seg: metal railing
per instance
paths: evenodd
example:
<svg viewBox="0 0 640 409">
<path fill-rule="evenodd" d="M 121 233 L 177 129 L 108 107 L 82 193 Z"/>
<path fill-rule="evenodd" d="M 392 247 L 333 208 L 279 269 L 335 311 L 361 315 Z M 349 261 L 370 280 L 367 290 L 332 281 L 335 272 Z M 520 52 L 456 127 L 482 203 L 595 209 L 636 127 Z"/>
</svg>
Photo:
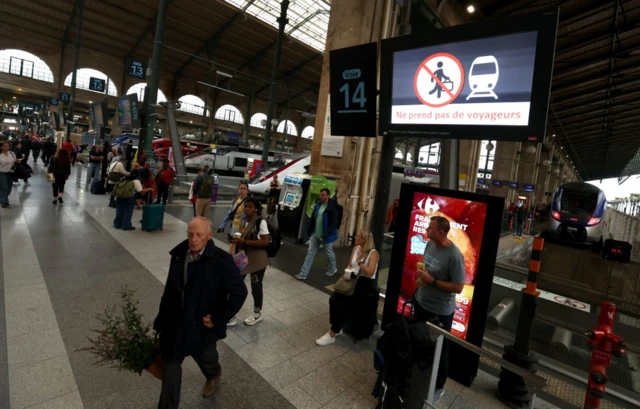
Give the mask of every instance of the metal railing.
<svg viewBox="0 0 640 409">
<path fill-rule="evenodd" d="M 436 408 L 433 404 L 433 399 L 435 391 L 435 386 L 444 338 L 459 345 L 481 357 L 492 361 L 499 365 L 503 368 L 523 378 L 528 386 L 534 391 L 530 409 L 534 409 L 535 405 L 536 394 L 546 386 L 548 382 L 545 378 L 532 373 L 486 350 L 461 339 L 440 327 L 431 323 L 425 323 L 431 333 L 437 335 L 436 347 L 435 351 L 433 364 L 431 370 L 427 396 L 427 399 L 423 407 L 429 407 Z"/>
</svg>

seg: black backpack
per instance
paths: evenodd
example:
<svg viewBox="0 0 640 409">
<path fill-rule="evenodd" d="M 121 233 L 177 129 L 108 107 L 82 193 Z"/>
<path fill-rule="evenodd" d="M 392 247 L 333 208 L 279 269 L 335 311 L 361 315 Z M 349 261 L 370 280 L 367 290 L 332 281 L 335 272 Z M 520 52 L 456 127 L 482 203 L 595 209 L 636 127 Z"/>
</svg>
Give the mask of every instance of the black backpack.
<svg viewBox="0 0 640 409">
<path fill-rule="evenodd" d="M 337 199 L 334 199 L 334 205 L 336 209 L 338 217 L 337 222 L 336 230 L 338 230 L 340 229 L 343 218 L 343 214 L 344 210 L 343 206 L 338 203 Z"/>
<path fill-rule="evenodd" d="M 267 254 L 270 259 L 276 256 L 281 246 L 281 236 L 279 232 L 278 228 L 267 222 L 269 233 L 269 240 L 270 238 L 269 244 L 266 248 Z M 261 217 L 256 224 L 256 228 L 259 232 L 259 227 L 263 219 Z"/>
</svg>

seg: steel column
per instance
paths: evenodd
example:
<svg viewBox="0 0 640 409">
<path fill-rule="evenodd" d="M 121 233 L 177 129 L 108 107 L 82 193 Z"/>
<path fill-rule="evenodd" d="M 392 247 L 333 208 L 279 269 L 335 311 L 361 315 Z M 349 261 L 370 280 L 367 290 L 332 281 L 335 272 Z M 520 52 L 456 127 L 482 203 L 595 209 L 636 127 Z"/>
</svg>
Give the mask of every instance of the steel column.
<svg viewBox="0 0 640 409">
<path fill-rule="evenodd" d="M 265 134 L 262 156 L 262 160 L 264 164 L 268 163 L 269 150 L 271 141 L 271 121 L 273 118 L 273 111 L 275 107 L 276 100 L 277 80 L 285 28 L 288 22 L 287 17 L 287 11 L 290 1 L 288 0 L 282 0 L 280 17 L 278 19 L 279 27 L 271 79 L 271 86 L 269 96 L 267 115 L 267 126 Z"/>
<path fill-rule="evenodd" d="M 164 38 L 164 33 L 166 25 L 167 12 L 170 0 L 159 0 L 159 6 L 157 14 L 156 28 L 154 38 L 153 54 L 151 64 L 151 76 L 149 86 L 149 107 L 147 117 L 151 119 L 151 115 L 155 110 L 155 105 L 157 102 L 157 93 L 159 84 L 161 63 Z M 152 157 L 153 155 L 152 145 L 154 130 L 153 126 L 148 126 L 144 145 L 144 153 Z"/>
<path fill-rule="evenodd" d="M 459 154 L 460 140 L 456 139 L 445 139 L 441 141 L 441 156 L 439 165 L 440 181 L 440 187 L 453 190 L 458 190 L 459 184 Z"/>
<path fill-rule="evenodd" d="M 248 147 L 249 145 L 249 141 L 251 122 L 251 118 L 253 114 L 253 107 L 255 95 L 255 90 L 251 92 L 251 94 L 248 103 L 247 111 L 245 119 L 245 130 L 244 128 L 245 136 L 245 142 Z"/>
<path fill-rule="evenodd" d="M 287 129 L 289 117 L 289 104 L 288 100 L 286 105 L 285 124 L 282 143 L 282 152 L 284 153 L 285 151 L 287 135 L 288 135 Z"/>
<path fill-rule="evenodd" d="M 74 43 L 73 66 L 71 85 L 71 99 L 69 105 L 69 109 L 66 127 L 66 140 L 70 141 L 71 125 L 68 121 L 73 121 L 74 115 L 75 102 L 76 80 L 79 61 L 79 55 L 81 46 L 82 28 L 83 18 L 84 0 L 78 0 L 78 6 L 77 10 L 78 16 L 76 37 Z"/>
</svg>

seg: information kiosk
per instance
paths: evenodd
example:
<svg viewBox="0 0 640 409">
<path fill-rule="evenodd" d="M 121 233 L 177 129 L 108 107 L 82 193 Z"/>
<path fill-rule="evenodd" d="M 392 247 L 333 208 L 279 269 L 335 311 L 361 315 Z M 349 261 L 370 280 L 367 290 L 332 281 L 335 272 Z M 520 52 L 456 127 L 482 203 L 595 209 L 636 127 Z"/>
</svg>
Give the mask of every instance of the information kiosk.
<svg viewBox="0 0 640 409">
<path fill-rule="evenodd" d="M 280 197 L 278 216 L 278 224 L 281 235 L 300 242 L 305 238 L 308 219 L 305 211 L 311 178 L 311 176 L 302 174 L 295 174 L 286 176 L 282 184 L 282 190 Z"/>
</svg>

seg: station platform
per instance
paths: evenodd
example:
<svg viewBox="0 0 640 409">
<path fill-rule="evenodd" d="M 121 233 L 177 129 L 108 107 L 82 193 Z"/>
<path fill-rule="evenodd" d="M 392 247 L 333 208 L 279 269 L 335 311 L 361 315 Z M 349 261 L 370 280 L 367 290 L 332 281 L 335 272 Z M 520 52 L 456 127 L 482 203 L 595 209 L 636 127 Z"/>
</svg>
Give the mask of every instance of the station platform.
<svg viewBox="0 0 640 409">
<path fill-rule="evenodd" d="M 168 206 L 163 230 L 149 233 L 139 230 L 124 232 L 111 228 L 115 210 L 107 206 L 108 197 L 92 195 L 76 187 L 73 175 L 66 186 L 63 205 L 51 205 L 51 189 L 41 165 L 36 165 L 30 186 L 14 187 L 10 198 L 11 208 L 0 210 L 1 263 L 0 279 L 0 408 L 23 409 L 88 409 L 111 408 L 140 409 L 157 407 L 161 383 L 146 373 L 140 376 L 94 364 L 94 357 L 81 349 L 88 346 L 87 338 L 98 325 L 95 315 L 118 301 L 118 292 L 124 284 L 136 291 L 140 309 L 148 320 L 155 318 L 169 266 L 168 251 L 186 238 L 186 225 L 193 215 L 189 206 Z M 213 399 L 201 399 L 203 379 L 195 362 L 188 358 L 184 365 L 181 408 L 243 408 L 354 409 L 374 408 L 376 404 L 370 395 L 376 376 L 372 364 L 372 353 L 379 331 L 369 340 L 357 344 L 342 336 L 333 346 L 317 347 L 314 341 L 328 330 L 328 287 L 336 278 L 324 276 L 324 256 L 319 255 L 306 283 L 294 279 L 305 253 L 305 247 L 286 243 L 268 270 L 264 281 L 265 291 L 264 320 L 254 327 L 238 326 L 228 331 L 228 338 L 218 344 L 223 372 L 220 390 Z M 495 397 L 497 379 L 495 369 L 485 364 L 471 389 L 448 380 L 445 394 L 437 405 L 438 409 L 502 409 L 506 407 Z M 222 205 L 211 209 L 214 222 L 222 218 L 229 207 Z M 238 318 L 243 320 L 252 311 L 252 300 L 249 296 Z M 535 407 L 546 409 L 556 406 L 539 398 Z M 338 265 L 346 264 L 347 252 L 338 250 Z M 215 244 L 224 249 L 227 245 L 216 237 Z M 557 401 L 557 407 L 569 408 L 566 402 Z M 134 222 L 142 213 L 135 211 Z"/>
</svg>

